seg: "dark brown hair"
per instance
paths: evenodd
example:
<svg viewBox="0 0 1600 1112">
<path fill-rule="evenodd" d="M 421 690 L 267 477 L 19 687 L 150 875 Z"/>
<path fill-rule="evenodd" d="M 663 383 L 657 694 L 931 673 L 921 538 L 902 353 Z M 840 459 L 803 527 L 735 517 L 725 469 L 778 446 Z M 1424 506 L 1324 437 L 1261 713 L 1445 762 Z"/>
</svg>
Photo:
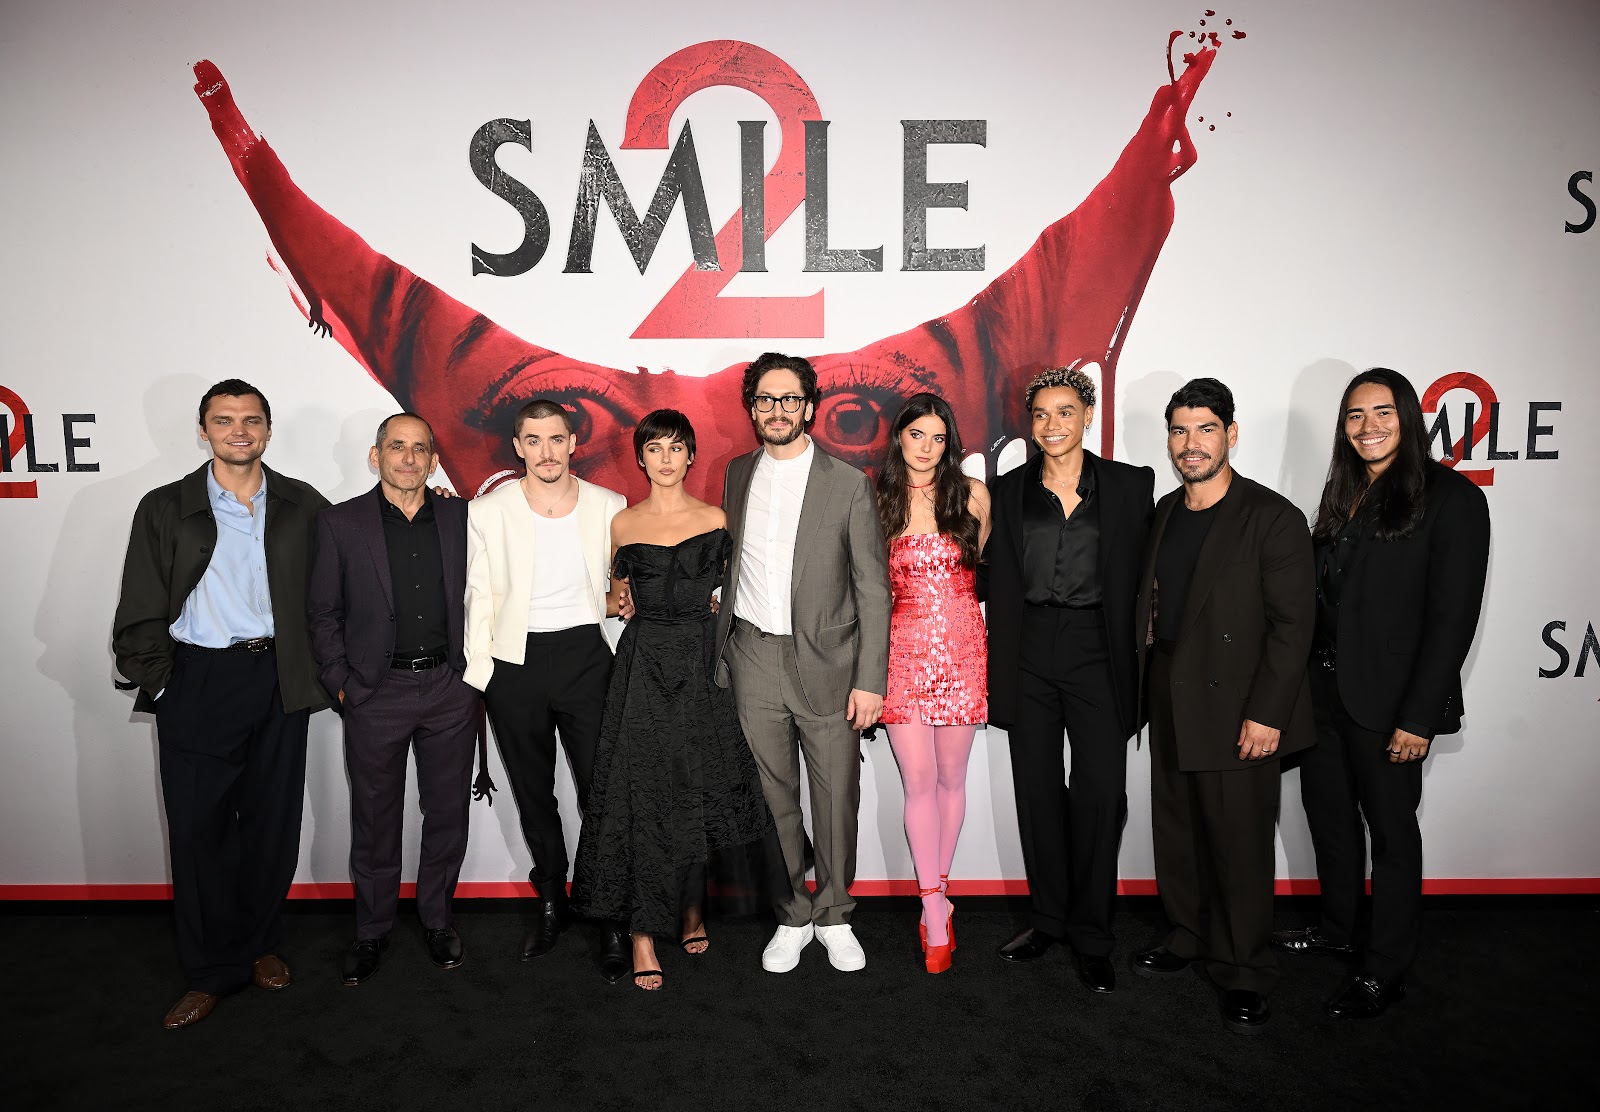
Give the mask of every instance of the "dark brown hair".
<svg viewBox="0 0 1600 1112">
<path fill-rule="evenodd" d="M 956 541 L 966 566 L 975 567 L 980 559 L 980 523 L 969 507 L 971 485 L 960 467 L 964 454 L 953 411 L 942 397 L 925 391 L 909 398 L 895 419 L 891 429 L 886 457 L 876 483 L 878 513 L 886 540 L 896 537 L 906 528 L 911 515 L 907 471 L 900 445 L 900 435 L 910 424 L 924 416 L 936 416 L 945 425 L 945 450 L 935 468 L 933 500 L 938 531 Z"/>
</svg>

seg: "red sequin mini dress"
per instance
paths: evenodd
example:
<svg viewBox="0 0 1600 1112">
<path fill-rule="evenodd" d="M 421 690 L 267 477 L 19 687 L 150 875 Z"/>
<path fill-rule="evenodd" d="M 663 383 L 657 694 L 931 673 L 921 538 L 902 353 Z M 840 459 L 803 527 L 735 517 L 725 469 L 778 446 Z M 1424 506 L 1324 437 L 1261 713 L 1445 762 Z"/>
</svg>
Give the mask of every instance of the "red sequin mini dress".
<svg viewBox="0 0 1600 1112">
<path fill-rule="evenodd" d="M 889 545 L 889 569 L 893 595 L 887 692 L 881 721 L 899 725 L 917 720 L 930 725 L 982 724 L 987 720 L 987 680 L 985 627 L 976 594 L 974 569 L 963 564 L 958 543 L 945 534 L 913 534 L 897 538 Z"/>
</svg>

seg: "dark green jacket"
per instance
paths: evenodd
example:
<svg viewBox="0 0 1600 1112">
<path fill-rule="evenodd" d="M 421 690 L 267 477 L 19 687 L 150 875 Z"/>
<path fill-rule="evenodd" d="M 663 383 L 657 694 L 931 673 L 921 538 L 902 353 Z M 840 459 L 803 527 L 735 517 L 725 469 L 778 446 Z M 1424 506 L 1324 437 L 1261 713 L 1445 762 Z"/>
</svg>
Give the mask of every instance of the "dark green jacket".
<svg viewBox="0 0 1600 1112">
<path fill-rule="evenodd" d="M 173 664 L 174 642 L 168 631 L 206 570 L 217 540 L 217 527 L 210 508 L 206 480 L 209 461 L 180 480 L 149 492 L 141 501 L 134 516 L 111 638 L 118 672 L 131 683 L 117 685 L 123 690 L 139 689 L 134 710 L 154 711 L 156 694 L 165 689 Z M 306 613 L 307 582 L 316 514 L 330 503 L 310 485 L 263 467 L 267 474 L 265 545 L 281 697 L 285 713 L 327 707 L 329 698 L 319 682 L 310 644 Z"/>
</svg>

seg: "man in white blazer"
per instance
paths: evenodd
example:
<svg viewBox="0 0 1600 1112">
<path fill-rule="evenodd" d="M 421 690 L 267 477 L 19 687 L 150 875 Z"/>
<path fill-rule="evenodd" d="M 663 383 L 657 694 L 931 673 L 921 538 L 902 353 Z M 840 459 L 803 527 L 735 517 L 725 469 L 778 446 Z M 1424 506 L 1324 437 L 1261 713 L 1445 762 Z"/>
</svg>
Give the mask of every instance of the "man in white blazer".
<svg viewBox="0 0 1600 1112">
<path fill-rule="evenodd" d="M 553 949 L 566 917 L 568 855 L 554 789 L 557 733 L 567 754 L 582 806 L 589 790 L 613 654 L 605 637 L 612 517 L 626 505 L 622 494 L 579 480 L 569 469 L 576 442 L 569 413 L 557 402 L 538 398 L 525 404 L 516 415 L 514 448 L 525 465 L 525 475 L 473 500 L 468 507 L 468 560 L 465 611 L 466 682 L 482 691 L 533 863 L 529 877 L 539 896 L 539 915 L 523 941 L 522 960 L 541 956 Z M 600 970 L 610 980 L 618 980 L 630 968 L 620 927 L 607 924 Z"/>
<path fill-rule="evenodd" d="M 885 546 L 870 482 L 863 473 L 821 451 L 807 434 L 820 398 L 815 370 L 803 359 L 769 352 L 746 368 L 743 399 L 762 446 L 728 465 L 723 500 L 734 548 L 719 611 L 717 684 L 731 687 L 774 819 L 789 884 L 776 903 L 779 927 L 763 953 L 763 967 L 772 973 L 792 970 L 812 937 L 822 942 L 835 969 L 860 970 L 867 961 L 849 923 L 854 902 L 848 891 L 855 874 L 860 775 L 859 732 L 877 721 L 886 694 L 890 596 Z M 806 888 L 800 755 L 808 772 L 817 886 L 814 894 Z"/>
</svg>

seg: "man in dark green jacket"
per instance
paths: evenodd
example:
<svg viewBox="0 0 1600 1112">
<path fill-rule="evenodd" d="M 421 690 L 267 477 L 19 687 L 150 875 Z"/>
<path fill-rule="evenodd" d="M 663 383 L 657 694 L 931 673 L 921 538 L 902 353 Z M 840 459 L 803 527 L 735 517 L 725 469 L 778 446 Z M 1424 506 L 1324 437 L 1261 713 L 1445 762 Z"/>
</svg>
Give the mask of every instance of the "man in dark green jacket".
<svg viewBox="0 0 1600 1112">
<path fill-rule="evenodd" d="M 215 458 L 194 472 L 145 495 L 135 512 L 112 635 L 117 669 L 138 692 L 135 708 L 156 715 L 160 771 L 167 820 L 178 944 L 188 990 L 164 1018 L 167 1029 L 186 1026 L 208 1016 L 220 997 L 252 981 L 266 990 L 288 986 L 290 971 L 277 955 L 282 909 L 298 860 L 309 715 L 328 705 L 310 648 L 306 614 L 306 590 L 315 517 L 328 503 L 313 487 L 263 467 L 261 459 L 271 435 L 270 407 L 259 389 L 231 378 L 211 387 L 199 404 L 199 424 Z"/>
</svg>

